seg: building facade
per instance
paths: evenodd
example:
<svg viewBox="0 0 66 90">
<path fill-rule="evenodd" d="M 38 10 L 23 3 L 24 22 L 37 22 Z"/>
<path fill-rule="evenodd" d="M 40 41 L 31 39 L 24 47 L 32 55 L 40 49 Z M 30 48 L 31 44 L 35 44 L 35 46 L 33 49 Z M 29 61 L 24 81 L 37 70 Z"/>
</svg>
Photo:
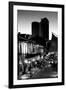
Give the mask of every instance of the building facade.
<svg viewBox="0 0 66 90">
<path fill-rule="evenodd" d="M 39 36 L 39 22 L 32 22 L 32 36 Z"/>
<path fill-rule="evenodd" d="M 41 38 L 42 37 L 44 41 L 48 41 L 49 39 L 49 22 L 47 18 L 42 18 L 40 24 L 40 32 L 39 30 L 40 34 Z"/>
</svg>

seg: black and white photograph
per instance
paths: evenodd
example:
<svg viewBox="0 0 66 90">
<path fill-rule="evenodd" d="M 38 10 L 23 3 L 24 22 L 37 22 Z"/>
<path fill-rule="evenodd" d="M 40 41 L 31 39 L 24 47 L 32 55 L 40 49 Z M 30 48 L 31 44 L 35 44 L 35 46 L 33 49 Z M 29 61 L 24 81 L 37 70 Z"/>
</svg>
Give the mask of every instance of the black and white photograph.
<svg viewBox="0 0 66 90">
<path fill-rule="evenodd" d="M 13 8 L 10 8 L 10 19 L 11 21 L 10 26 L 10 30 L 14 30 L 11 32 L 11 31 L 9 32 L 13 35 L 11 36 L 10 34 L 10 36 L 13 41 L 11 41 L 12 45 L 12 49 L 10 55 L 12 54 L 12 56 L 10 60 L 12 59 L 14 60 L 10 61 L 10 68 L 9 70 L 13 71 L 9 73 L 11 81 L 12 78 L 12 82 L 10 81 L 11 85 L 10 86 L 10 87 L 29 86 L 30 88 L 30 85 L 36 86 L 37 85 L 41 86 L 40 84 L 46 85 L 47 86 L 52 85 L 56 85 L 56 82 L 58 85 L 62 85 L 64 81 L 63 75 L 62 72 L 64 73 L 63 64 L 64 66 L 64 61 L 62 57 L 63 57 L 62 52 L 63 51 L 62 46 L 62 42 L 65 43 L 62 41 L 62 37 L 64 33 L 62 35 L 62 32 L 64 32 L 63 24 L 61 23 L 64 23 L 63 18 L 64 20 L 63 13 L 65 12 L 61 10 L 64 10 L 64 6 L 62 5 L 53 5 L 55 6 L 48 4 L 35 4 L 21 3 L 21 4 L 17 2 L 16 3 L 14 2 L 15 3 L 10 3 L 10 6 Z M 12 63 L 12 67 L 11 65 Z M 15 86 L 12 86 L 13 85 Z"/>
<path fill-rule="evenodd" d="M 57 18 L 58 16 L 57 12 L 50 12 L 42 11 L 44 12 L 38 11 L 28 11 L 18 10 L 17 13 L 18 14 L 17 19 L 18 23 L 17 21 L 17 25 L 18 33 L 17 31 L 18 37 L 18 67 L 17 65 L 18 69 L 18 80 L 28 79 L 32 79 L 49 78 L 57 78 L 58 76 L 58 67 L 57 69 L 58 61 L 58 37 L 57 33 L 58 31 L 57 27 L 58 22 Z M 50 39 L 49 37 L 50 35 Z"/>
</svg>

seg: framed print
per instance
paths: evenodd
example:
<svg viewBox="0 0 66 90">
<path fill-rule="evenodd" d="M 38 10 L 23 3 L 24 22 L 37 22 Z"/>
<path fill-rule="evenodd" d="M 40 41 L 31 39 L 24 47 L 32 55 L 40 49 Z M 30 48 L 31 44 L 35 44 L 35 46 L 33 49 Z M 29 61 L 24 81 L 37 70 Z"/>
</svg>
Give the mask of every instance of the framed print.
<svg viewBox="0 0 66 90">
<path fill-rule="evenodd" d="M 30 87 L 45 86 L 60 85 L 64 85 L 64 5 L 50 4 L 31 3 L 18 2 L 9 2 L 9 88 L 15 88 Z"/>
</svg>

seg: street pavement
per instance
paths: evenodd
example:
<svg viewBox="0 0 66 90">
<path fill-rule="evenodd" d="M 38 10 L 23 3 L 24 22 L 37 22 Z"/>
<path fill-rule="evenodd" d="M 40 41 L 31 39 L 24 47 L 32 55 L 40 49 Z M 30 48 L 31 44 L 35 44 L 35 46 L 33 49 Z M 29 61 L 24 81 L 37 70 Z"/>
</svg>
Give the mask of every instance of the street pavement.
<svg viewBox="0 0 66 90">
<path fill-rule="evenodd" d="M 57 78 L 58 77 L 57 72 L 58 71 L 55 71 L 53 67 L 47 67 L 45 68 L 44 68 L 36 72 L 31 78 L 31 79 L 35 79 L 46 78 Z"/>
</svg>

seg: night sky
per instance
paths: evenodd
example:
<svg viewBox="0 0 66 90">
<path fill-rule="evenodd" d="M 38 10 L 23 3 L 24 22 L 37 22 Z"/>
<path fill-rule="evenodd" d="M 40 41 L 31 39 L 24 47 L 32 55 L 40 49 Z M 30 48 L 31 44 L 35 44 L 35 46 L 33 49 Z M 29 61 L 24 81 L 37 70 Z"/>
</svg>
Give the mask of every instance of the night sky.
<svg viewBox="0 0 66 90">
<path fill-rule="evenodd" d="M 18 29 L 18 32 L 21 32 L 23 34 L 30 34 L 31 36 L 32 32 L 31 27 L 31 23 L 34 21 L 40 22 L 41 20 L 41 18 L 45 18 L 46 17 L 49 21 L 49 39 L 51 39 L 52 32 L 56 34 L 57 36 L 58 34 L 58 13 L 56 12 L 52 12 L 48 11 L 50 12 L 46 11 L 36 11 L 22 10 L 18 10 L 17 12 L 18 16 L 17 14 L 17 21 L 18 19 L 17 23 L 18 27 L 17 25 Z"/>
</svg>

